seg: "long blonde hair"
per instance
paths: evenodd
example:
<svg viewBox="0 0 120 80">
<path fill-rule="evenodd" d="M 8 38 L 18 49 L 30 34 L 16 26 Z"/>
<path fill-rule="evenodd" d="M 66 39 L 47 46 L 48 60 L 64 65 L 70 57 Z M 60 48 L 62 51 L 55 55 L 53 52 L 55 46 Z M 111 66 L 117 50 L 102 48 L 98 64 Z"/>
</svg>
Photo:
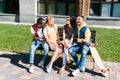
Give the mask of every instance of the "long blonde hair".
<svg viewBox="0 0 120 80">
<path fill-rule="evenodd" d="M 51 24 L 50 21 L 55 18 L 51 15 L 49 15 L 48 17 L 47 15 L 46 21 L 46 25 L 52 27 L 54 26 L 54 23 Z"/>
</svg>

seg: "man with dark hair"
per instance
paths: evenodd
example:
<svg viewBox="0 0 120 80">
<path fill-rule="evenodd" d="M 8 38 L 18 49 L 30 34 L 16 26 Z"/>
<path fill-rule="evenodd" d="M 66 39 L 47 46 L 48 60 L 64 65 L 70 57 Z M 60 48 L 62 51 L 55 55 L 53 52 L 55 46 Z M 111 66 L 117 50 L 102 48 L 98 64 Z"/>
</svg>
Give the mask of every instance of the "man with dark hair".
<svg viewBox="0 0 120 80">
<path fill-rule="evenodd" d="M 29 60 L 30 66 L 29 71 L 30 73 L 34 73 L 34 67 L 33 69 L 34 59 L 34 55 L 36 50 L 40 45 L 42 47 L 44 51 L 44 55 L 38 65 L 39 66 L 43 66 L 44 63 L 49 50 L 48 44 L 44 41 L 45 39 L 44 34 L 44 30 L 45 22 L 43 18 L 39 18 L 38 17 L 37 22 L 36 24 L 32 25 L 31 30 L 31 32 L 33 36 L 33 40 L 30 50 Z"/>
<path fill-rule="evenodd" d="M 76 38 L 76 42 L 77 43 L 73 44 L 73 46 L 69 48 L 69 52 L 73 58 L 76 64 L 77 68 L 76 70 L 72 72 L 73 77 L 74 76 L 78 76 L 76 75 L 80 72 L 84 72 L 85 70 L 85 69 L 84 65 L 83 65 L 85 61 L 86 55 L 88 53 L 89 49 L 89 44 L 91 41 L 90 36 L 91 38 L 91 33 L 89 28 L 84 21 L 84 18 L 82 16 L 78 16 L 76 20 L 77 26 L 75 31 L 76 33 L 75 34 Z M 76 52 L 81 53 L 81 57 L 79 60 L 76 54 Z"/>
</svg>

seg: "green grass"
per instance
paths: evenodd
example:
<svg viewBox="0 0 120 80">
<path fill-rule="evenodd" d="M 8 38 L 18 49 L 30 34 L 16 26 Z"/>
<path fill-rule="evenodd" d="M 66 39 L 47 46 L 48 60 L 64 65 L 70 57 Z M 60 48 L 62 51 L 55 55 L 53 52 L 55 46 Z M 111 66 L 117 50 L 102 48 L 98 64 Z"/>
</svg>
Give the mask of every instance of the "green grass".
<svg viewBox="0 0 120 80">
<path fill-rule="evenodd" d="M 29 49 L 32 41 L 32 37 L 30 31 L 30 26 L 26 25 L 14 25 L 0 24 L 0 50 L 3 51 L 3 50 L 6 51 L 12 51 L 25 52 L 29 52 Z"/>
<path fill-rule="evenodd" d="M 91 28 L 94 29 L 97 31 L 97 41 L 99 45 L 98 44 L 97 49 L 99 53 L 103 60 L 111 61 L 115 61 L 120 62 L 120 29 L 112 29 L 98 28 Z"/>
<path fill-rule="evenodd" d="M 0 24 L 0 51 L 11 51 L 24 52 L 29 53 L 30 48 L 32 41 L 32 36 L 30 31 L 30 27 L 32 26 L 28 25 L 18 25 L 4 24 Z M 112 61 L 120 62 L 120 57 L 119 59 L 120 55 L 120 29 L 113 29 L 97 28 L 92 28 L 90 29 L 95 29 L 97 32 L 97 41 L 99 44 L 97 47 L 97 49 L 100 55 L 103 60 Z"/>
</svg>

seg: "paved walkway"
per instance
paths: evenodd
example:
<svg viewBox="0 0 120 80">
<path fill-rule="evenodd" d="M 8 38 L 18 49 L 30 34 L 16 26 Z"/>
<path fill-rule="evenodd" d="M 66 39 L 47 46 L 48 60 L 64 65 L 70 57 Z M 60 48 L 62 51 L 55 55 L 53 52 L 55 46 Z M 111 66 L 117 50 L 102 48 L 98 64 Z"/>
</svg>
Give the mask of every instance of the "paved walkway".
<svg viewBox="0 0 120 80">
<path fill-rule="evenodd" d="M 28 71 L 28 66 L 29 68 L 28 61 L 28 57 L 29 57 L 28 53 L 12 52 L 0 52 L 0 80 L 120 80 L 120 63 L 116 62 L 118 63 L 112 62 L 108 62 L 104 61 L 105 66 L 111 68 L 111 72 L 109 74 L 108 72 L 108 77 L 104 77 L 100 75 L 99 70 L 96 64 L 95 65 L 95 69 L 93 70 L 91 70 L 93 66 L 92 63 L 92 61 L 87 59 L 85 63 L 86 69 L 86 71 L 82 73 L 78 73 L 80 74 L 76 77 L 72 77 L 70 74 L 75 68 L 75 67 L 74 63 L 70 65 L 70 66 L 66 68 L 66 72 L 63 74 L 59 74 L 56 72 L 60 69 L 62 61 L 61 62 L 61 58 L 58 59 L 53 66 L 53 70 L 49 73 L 46 73 L 44 69 L 45 68 L 41 68 L 37 66 L 37 64 L 39 61 L 41 57 L 40 58 L 40 54 L 36 54 L 35 57 L 35 72 L 34 74 L 30 74 Z M 47 58 L 47 64 L 50 59 L 50 57 Z"/>
<path fill-rule="evenodd" d="M 88 25 L 91 27 L 103 28 L 116 29 L 120 29 L 120 26 L 116 26 L 106 25 Z M 23 23 L 11 22 L 4 22 L 0 21 L 0 23 L 4 24 L 8 24 L 21 25 L 32 25 L 34 23 Z M 56 24 L 59 26 L 63 26 L 65 24 Z"/>
</svg>

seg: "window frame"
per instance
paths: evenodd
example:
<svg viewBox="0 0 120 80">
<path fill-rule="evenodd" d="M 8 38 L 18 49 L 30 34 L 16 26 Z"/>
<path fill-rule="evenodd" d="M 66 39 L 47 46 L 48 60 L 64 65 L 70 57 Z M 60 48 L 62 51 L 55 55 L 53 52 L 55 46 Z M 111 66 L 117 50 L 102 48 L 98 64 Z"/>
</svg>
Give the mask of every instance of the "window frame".
<svg viewBox="0 0 120 80">
<path fill-rule="evenodd" d="M 62 15 L 58 13 L 58 3 L 65 3 L 66 7 L 65 5 L 65 15 L 69 15 L 68 11 L 69 13 L 68 8 L 68 4 L 73 3 L 75 4 L 75 10 L 76 10 L 76 5 L 77 1 L 76 3 L 77 0 L 69 0 L 63 1 L 65 0 L 61 1 L 55 0 L 50 1 L 52 0 L 38 0 L 37 3 L 37 4 L 40 3 L 45 3 L 45 14 L 50 14 L 46 12 L 48 12 L 47 6 L 48 8 L 48 3 L 51 2 L 55 2 L 55 14 L 53 15 Z M 42 13 L 38 13 L 39 12 L 38 9 L 38 4 L 37 6 L 37 13 L 39 14 L 40 14 Z M 74 13 L 74 15 L 76 15 L 76 11 Z"/>
<path fill-rule="evenodd" d="M 104 3 L 108 4 L 107 3 L 111 5 L 110 12 L 110 17 L 113 17 L 113 13 L 114 9 L 113 11 L 114 6 L 114 3 L 120 3 L 120 0 L 117 1 L 119 2 L 114 2 L 114 0 L 111 0 L 111 2 L 106 2 L 101 0 L 97 1 L 93 1 L 91 0 L 90 5 L 91 5 L 95 3 L 99 3 L 100 5 L 100 17 L 102 14 L 102 4 Z M 90 13 L 90 12 L 89 11 L 89 13 Z"/>
</svg>

